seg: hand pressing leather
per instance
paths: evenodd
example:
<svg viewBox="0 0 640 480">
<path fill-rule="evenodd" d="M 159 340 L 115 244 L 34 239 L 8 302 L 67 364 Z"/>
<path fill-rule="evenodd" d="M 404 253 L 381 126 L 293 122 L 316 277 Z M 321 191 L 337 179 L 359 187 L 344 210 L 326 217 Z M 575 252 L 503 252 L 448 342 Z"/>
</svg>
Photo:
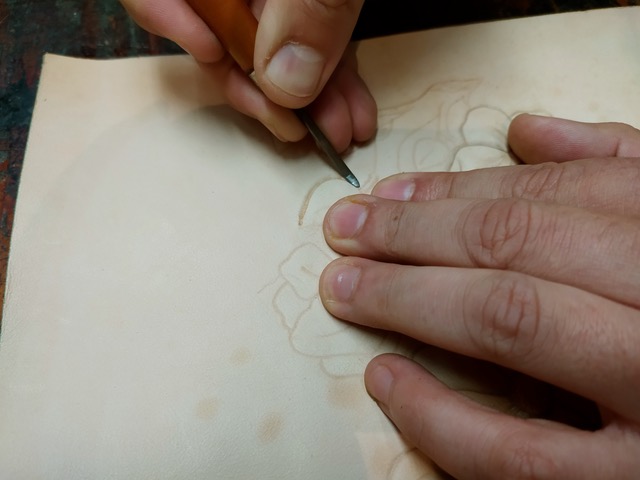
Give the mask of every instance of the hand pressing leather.
<svg viewBox="0 0 640 480">
<path fill-rule="evenodd" d="M 522 114 L 511 123 L 508 139 L 513 153 L 527 165 L 453 173 L 406 173 L 382 180 L 370 195 L 357 195 L 340 200 L 328 211 L 323 228 L 330 247 L 346 256 L 329 264 L 320 280 L 320 295 L 327 310 L 340 319 L 377 328 L 397 331 L 433 345 L 505 366 L 575 393 L 595 402 L 601 411 L 602 427 L 593 433 L 548 420 L 515 418 L 489 409 L 446 387 L 416 363 L 394 354 L 374 358 L 365 371 L 365 383 L 370 394 L 405 437 L 450 474 L 460 479 L 493 478 L 631 479 L 640 476 L 640 179 L 640 132 L 626 124 L 588 124 Z"/>
</svg>

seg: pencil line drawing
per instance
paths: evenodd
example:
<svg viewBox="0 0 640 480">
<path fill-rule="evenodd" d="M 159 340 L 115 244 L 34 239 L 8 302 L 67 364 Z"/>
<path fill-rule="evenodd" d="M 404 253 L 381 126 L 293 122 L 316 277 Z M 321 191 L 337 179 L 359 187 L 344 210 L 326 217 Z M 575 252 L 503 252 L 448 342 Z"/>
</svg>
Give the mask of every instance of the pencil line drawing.
<svg viewBox="0 0 640 480">
<path fill-rule="evenodd" d="M 280 262 L 276 279 L 262 291 L 272 298 L 271 305 L 281 325 L 287 332 L 291 348 L 297 353 L 317 360 L 323 373 L 332 378 L 361 377 L 367 363 L 376 355 L 387 352 L 400 353 L 421 363 L 452 388 L 480 402 L 501 410 L 518 413 L 509 398 L 510 387 L 503 374 L 493 366 L 481 364 L 395 334 L 356 327 L 331 317 L 322 306 L 318 293 L 318 280 L 323 269 L 336 255 L 325 243 L 321 233 L 323 219 L 327 210 L 337 198 L 334 189 L 343 180 L 331 177 L 320 180 L 310 188 L 300 207 L 297 220 L 298 228 L 305 240 Z M 358 170 L 363 192 L 367 192 L 382 178 L 394 173 L 410 171 L 455 171 L 514 164 L 507 147 L 507 131 L 510 121 L 518 112 L 511 113 L 494 106 L 471 104 L 472 94 L 481 83 L 478 79 L 437 83 L 430 86 L 412 100 L 380 111 L 379 133 L 374 143 L 354 152 L 350 161 L 363 167 Z M 398 449 L 388 466 L 385 477 L 390 480 L 440 478 L 432 463 L 416 450 L 408 447 Z M 359 172 L 371 172 L 367 177 Z"/>
<path fill-rule="evenodd" d="M 437 83 L 426 88 L 413 99 L 380 111 L 379 133 L 375 143 L 364 149 L 354 152 L 354 161 L 365 165 L 361 170 L 373 173 L 361 178 L 364 192 L 370 190 L 379 179 L 393 173 L 407 171 L 456 171 L 482 166 L 508 165 L 514 163 L 508 153 L 506 133 L 512 115 L 496 107 L 484 105 L 472 105 L 470 98 L 481 82 L 475 79 Z M 297 220 L 298 228 L 313 232 L 317 242 L 305 241 L 295 248 L 289 256 L 281 261 L 277 279 L 274 283 L 272 306 L 283 327 L 287 329 L 291 346 L 298 353 L 319 359 L 322 370 L 330 376 L 360 375 L 365 364 L 373 355 L 386 351 L 393 351 L 415 356 L 420 349 L 418 345 L 398 336 L 355 328 L 328 315 L 322 306 L 317 293 L 318 280 L 322 270 L 335 256 L 324 243 L 320 232 L 324 214 L 337 197 L 330 194 L 331 186 L 344 180 L 331 177 L 320 180 L 310 188 L 300 207 Z"/>
<path fill-rule="evenodd" d="M 455 171 L 487 166 L 506 165 L 514 163 L 508 152 L 506 133 L 512 115 L 496 107 L 485 105 L 472 105 L 470 98 L 481 82 L 477 79 L 435 83 L 427 87 L 414 98 L 406 102 L 380 111 L 379 133 L 375 143 L 368 148 L 354 152 L 354 156 L 367 156 L 360 163 L 366 162 L 366 167 L 361 170 L 373 173 L 361 179 L 364 191 L 370 190 L 379 179 L 393 173 L 407 171 Z M 364 362 L 377 353 L 384 351 L 396 351 L 415 356 L 419 347 L 399 337 L 355 328 L 329 316 L 321 305 L 317 291 L 318 279 L 322 270 L 334 256 L 324 244 L 321 235 L 317 235 L 318 242 L 303 242 L 280 264 L 272 305 L 283 327 L 287 329 L 291 346 L 297 353 L 318 358 L 325 373 L 336 376 L 361 375 Z M 331 184 L 342 180 L 328 177 L 319 181 L 311 187 L 300 207 L 297 222 L 300 229 L 320 230 L 325 213 L 336 198 L 327 193 Z"/>
</svg>

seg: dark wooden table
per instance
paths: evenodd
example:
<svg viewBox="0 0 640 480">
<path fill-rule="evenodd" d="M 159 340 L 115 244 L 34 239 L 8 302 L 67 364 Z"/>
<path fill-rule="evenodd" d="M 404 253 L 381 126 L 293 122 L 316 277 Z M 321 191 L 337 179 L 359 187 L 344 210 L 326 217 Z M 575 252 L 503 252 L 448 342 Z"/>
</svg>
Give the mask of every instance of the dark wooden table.
<svg viewBox="0 0 640 480">
<path fill-rule="evenodd" d="M 144 32 L 133 23 L 116 0 L 0 0 L 0 303 L 4 296 L 7 263 L 16 197 L 43 53 L 48 52 L 78 57 L 107 58 L 179 53 L 180 49 L 170 42 Z M 428 2 L 424 0 L 367 0 L 354 37 L 362 38 L 402 31 L 471 22 L 585 9 L 639 4 L 640 0 L 462 0 L 455 2 Z M 394 5 L 393 11 L 388 7 Z"/>
</svg>

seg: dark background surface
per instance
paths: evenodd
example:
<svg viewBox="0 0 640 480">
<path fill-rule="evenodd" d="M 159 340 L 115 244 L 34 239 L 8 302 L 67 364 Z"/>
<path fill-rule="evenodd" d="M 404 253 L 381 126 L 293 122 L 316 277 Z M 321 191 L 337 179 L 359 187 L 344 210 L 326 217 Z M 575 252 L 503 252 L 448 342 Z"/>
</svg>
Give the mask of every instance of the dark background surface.
<svg viewBox="0 0 640 480">
<path fill-rule="evenodd" d="M 16 196 L 43 54 L 47 52 L 78 57 L 108 58 L 180 53 L 180 48 L 168 41 L 149 34 L 138 28 L 116 0 L 0 0 L 0 303 L 4 296 L 7 263 Z M 420 0 L 367 0 L 354 35 L 355 39 L 438 26 L 587 9 L 640 4 L 640 0 L 461 0 L 455 2 Z"/>
</svg>

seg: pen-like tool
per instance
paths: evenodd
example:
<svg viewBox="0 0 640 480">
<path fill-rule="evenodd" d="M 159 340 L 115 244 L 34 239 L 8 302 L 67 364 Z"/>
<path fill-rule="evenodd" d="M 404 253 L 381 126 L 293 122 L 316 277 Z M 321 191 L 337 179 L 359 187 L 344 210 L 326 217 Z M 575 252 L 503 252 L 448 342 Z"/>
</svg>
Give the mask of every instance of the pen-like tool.
<svg viewBox="0 0 640 480">
<path fill-rule="evenodd" d="M 244 72 L 250 75 L 253 71 L 253 62 L 255 41 L 258 23 L 244 0 L 188 0 L 188 2 L 195 11 L 205 22 L 213 32 L 226 50 Z M 338 173 L 357 189 L 360 183 L 344 162 L 333 146 L 305 109 L 298 109 L 293 111 L 307 128 L 318 146 L 325 154 Z"/>
</svg>

